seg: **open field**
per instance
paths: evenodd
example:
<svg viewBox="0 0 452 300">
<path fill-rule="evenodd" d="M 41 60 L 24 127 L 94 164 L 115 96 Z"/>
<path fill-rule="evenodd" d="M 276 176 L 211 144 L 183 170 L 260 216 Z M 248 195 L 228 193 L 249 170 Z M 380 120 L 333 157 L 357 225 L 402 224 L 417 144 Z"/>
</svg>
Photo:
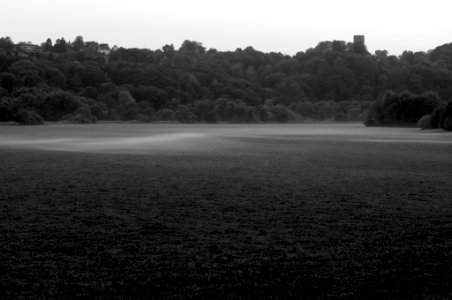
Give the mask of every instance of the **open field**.
<svg viewBox="0 0 452 300">
<path fill-rule="evenodd" d="M 427 132 L 406 128 L 366 128 L 358 124 L 234 125 L 127 124 L 61 125 L 34 127 L 0 127 L 0 299 L 37 298 L 249 298 L 420 298 L 452 298 L 452 133 Z"/>
</svg>

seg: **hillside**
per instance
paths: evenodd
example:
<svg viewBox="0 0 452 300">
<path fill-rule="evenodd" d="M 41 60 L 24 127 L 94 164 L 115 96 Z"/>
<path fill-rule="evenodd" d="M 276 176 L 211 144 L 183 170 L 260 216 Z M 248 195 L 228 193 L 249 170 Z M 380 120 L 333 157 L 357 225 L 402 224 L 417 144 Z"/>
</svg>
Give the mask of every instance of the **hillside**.
<svg viewBox="0 0 452 300">
<path fill-rule="evenodd" d="M 363 121 L 372 101 L 382 96 L 389 90 L 395 92 L 408 91 L 417 94 L 428 92 L 436 94 L 443 101 L 452 99 L 452 44 L 442 45 L 427 53 L 406 51 L 399 57 L 388 55 L 387 51 L 377 51 L 371 55 L 366 49 L 343 41 L 324 41 L 314 47 L 290 56 L 279 53 L 263 53 L 250 47 L 225 52 L 204 48 L 200 42 L 186 40 L 177 50 L 173 45 L 166 45 L 158 50 L 114 48 L 95 42 L 86 42 L 79 36 L 71 43 L 62 38 L 53 43 L 50 39 L 38 46 L 24 43 L 14 44 L 10 38 L 0 38 L 0 122 L 13 121 L 25 124 L 34 124 L 50 121 L 94 122 L 98 120 L 117 120 L 201 122 L 281 122 L 314 120 Z"/>
</svg>

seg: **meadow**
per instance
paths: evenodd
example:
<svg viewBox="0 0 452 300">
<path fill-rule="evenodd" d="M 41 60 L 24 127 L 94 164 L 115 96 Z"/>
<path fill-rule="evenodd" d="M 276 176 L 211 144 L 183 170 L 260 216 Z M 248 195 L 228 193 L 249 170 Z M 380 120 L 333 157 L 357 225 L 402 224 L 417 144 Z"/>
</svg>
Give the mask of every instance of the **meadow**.
<svg viewBox="0 0 452 300">
<path fill-rule="evenodd" d="M 412 128 L 369 128 L 359 124 L 314 123 L 277 125 L 137 124 L 102 123 L 94 125 L 59 124 L 31 127 L 0 126 L 0 299 L 71 298 L 108 299 L 192 298 L 217 299 L 276 298 L 444 299 L 452 296 L 452 134 L 440 131 L 422 131 Z"/>
</svg>

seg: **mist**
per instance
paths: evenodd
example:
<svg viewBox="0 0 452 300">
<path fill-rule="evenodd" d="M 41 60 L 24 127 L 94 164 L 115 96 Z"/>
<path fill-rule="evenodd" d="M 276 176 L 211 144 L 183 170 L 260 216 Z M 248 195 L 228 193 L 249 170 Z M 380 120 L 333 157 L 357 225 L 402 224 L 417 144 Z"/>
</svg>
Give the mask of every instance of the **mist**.
<svg viewBox="0 0 452 300">
<path fill-rule="evenodd" d="M 365 127 L 360 124 L 323 124 L 310 123 L 312 124 L 260 125 L 198 125 L 162 124 L 151 125 L 137 124 L 60 125 L 51 125 L 36 127 L 0 127 L 0 147 L 60 151 L 137 154 L 162 153 L 214 152 L 246 147 L 246 144 L 269 141 L 303 141 L 353 142 L 390 143 L 452 143 L 451 137 L 443 132 L 425 132 L 412 128 L 400 128 L 394 129 Z"/>
</svg>

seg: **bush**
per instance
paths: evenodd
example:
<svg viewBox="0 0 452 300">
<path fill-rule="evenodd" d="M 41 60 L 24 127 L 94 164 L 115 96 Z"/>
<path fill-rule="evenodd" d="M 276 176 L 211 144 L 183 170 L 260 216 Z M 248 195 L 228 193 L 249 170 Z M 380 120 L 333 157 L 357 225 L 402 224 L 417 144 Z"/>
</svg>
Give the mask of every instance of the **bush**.
<svg viewBox="0 0 452 300">
<path fill-rule="evenodd" d="M 270 113 L 270 121 L 272 121 L 280 123 L 286 123 L 289 121 L 290 117 L 290 115 L 288 111 L 284 106 L 280 105 L 276 105 L 276 106 L 269 107 L 268 109 Z"/>
<path fill-rule="evenodd" d="M 0 98 L 0 122 L 7 121 L 14 121 L 15 117 L 18 113 L 24 106 L 22 101 L 21 100 L 17 98 L 7 97 L 4 97 Z"/>
<path fill-rule="evenodd" d="M 335 120 L 333 121 L 340 122 L 347 122 L 348 120 L 348 118 L 346 114 L 340 112 L 335 114 L 333 119 Z"/>
<path fill-rule="evenodd" d="M 257 112 L 257 116 L 260 121 L 263 122 L 268 122 L 270 120 L 271 116 L 271 114 L 265 109 L 265 105 L 264 107 L 260 107 Z"/>
<path fill-rule="evenodd" d="M 192 110 L 188 106 L 184 105 L 178 105 L 175 113 L 175 117 L 177 121 L 184 123 L 192 123 L 197 121 L 197 117 Z"/>
<path fill-rule="evenodd" d="M 155 110 L 146 102 L 142 101 L 138 103 L 138 109 L 139 113 L 137 116 L 137 120 L 141 122 L 154 122 L 157 118 Z"/>
<path fill-rule="evenodd" d="M 120 120 L 125 121 L 136 120 L 137 118 L 138 112 L 139 114 L 138 109 L 135 104 L 131 104 L 126 108 L 121 109 L 120 116 Z"/>
<path fill-rule="evenodd" d="M 246 103 L 242 102 L 235 103 L 233 102 L 229 102 L 228 106 L 228 110 L 230 110 L 230 113 L 231 117 L 230 121 L 234 122 L 245 123 L 250 122 L 254 120 L 253 111 Z"/>
<path fill-rule="evenodd" d="M 294 112 L 301 116 L 304 119 L 314 119 L 315 115 L 315 108 L 313 104 L 309 102 L 301 102 L 296 104 L 295 104 L 293 108 Z"/>
<path fill-rule="evenodd" d="M 58 121 L 65 115 L 74 113 L 80 106 L 79 102 L 73 94 L 67 92 L 61 91 L 54 91 L 49 93 L 45 99 L 43 111 L 43 116 L 46 120 L 53 121 Z"/>
<path fill-rule="evenodd" d="M 119 121 L 120 119 L 120 115 L 116 109 L 111 109 L 107 111 L 105 111 L 103 112 L 104 116 L 103 120 L 104 119 L 112 121 Z"/>
<path fill-rule="evenodd" d="M 430 115 L 425 115 L 418 121 L 417 126 L 423 130 L 427 129 L 431 129 L 433 128 L 431 123 L 432 119 Z"/>
<path fill-rule="evenodd" d="M 448 116 L 444 119 L 442 126 L 443 129 L 450 131 L 452 131 L 452 117 Z"/>
<path fill-rule="evenodd" d="M 441 113 L 440 118 L 440 124 L 441 128 L 442 128 L 449 131 L 452 130 L 452 101 L 445 106 Z"/>
<path fill-rule="evenodd" d="M 97 122 L 97 118 L 92 114 L 89 106 L 85 104 L 81 104 L 81 105 L 73 114 L 69 114 L 65 116 L 64 117 L 65 120 L 75 123 L 87 124 L 91 123 L 95 123 Z"/>
<path fill-rule="evenodd" d="M 432 129 L 440 128 L 441 126 L 441 117 L 445 108 L 444 105 L 441 105 L 433 110 L 432 114 L 430 115 L 431 119 L 431 123 Z"/>
<path fill-rule="evenodd" d="M 216 112 L 214 103 L 208 100 L 199 100 L 194 103 L 194 107 L 195 111 L 198 116 L 200 121 L 210 123 L 215 123 L 218 121 L 218 117 Z"/>
<path fill-rule="evenodd" d="M 412 126 L 416 125 L 419 119 L 424 116 L 431 114 L 436 108 L 441 106 L 442 102 L 436 93 L 426 93 L 419 95 L 417 95 L 407 92 L 396 94 L 388 92 L 385 97 L 374 102 L 370 108 L 365 122 L 366 126 L 395 126 L 399 125 L 406 126 Z"/>
<path fill-rule="evenodd" d="M 362 121 L 363 115 L 362 117 L 361 110 L 359 107 L 351 107 L 348 109 L 347 116 L 348 120 L 351 121 Z"/>
<path fill-rule="evenodd" d="M 147 115 L 139 113 L 136 117 L 137 121 L 143 123 L 148 123 L 154 121 Z"/>
<path fill-rule="evenodd" d="M 175 114 L 173 110 L 169 109 L 162 109 L 157 112 L 157 119 L 160 121 L 175 121 Z"/>
<path fill-rule="evenodd" d="M 314 108 L 315 106 L 316 112 L 316 119 L 321 121 L 324 120 L 329 120 L 333 119 L 335 114 L 336 114 L 336 108 L 337 104 L 331 101 L 323 101 L 321 102 L 315 103 Z"/>
<path fill-rule="evenodd" d="M 44 120 L 43 119 L 39 114 L 34 111 L 28 111 L 30 110 L 21 109 L 15 116 L 14 121 L 15 121 L 22 125 L 40 125 L 44 124 Z"/>
</svg>

